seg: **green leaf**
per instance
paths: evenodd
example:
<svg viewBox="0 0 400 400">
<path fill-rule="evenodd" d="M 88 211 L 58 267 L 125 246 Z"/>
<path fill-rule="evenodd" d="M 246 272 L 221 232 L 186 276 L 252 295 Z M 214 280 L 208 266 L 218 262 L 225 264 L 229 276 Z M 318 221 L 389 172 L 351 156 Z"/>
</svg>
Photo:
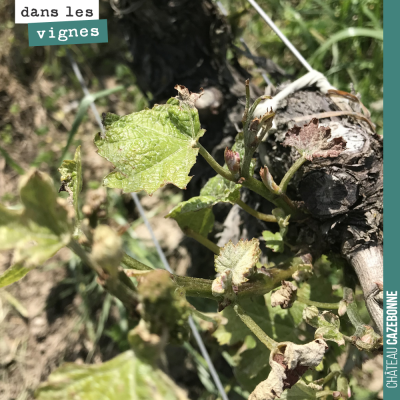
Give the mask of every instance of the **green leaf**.
<svg viewBox="0 0 400 400">
<path fill-rule="evenodd" d="M 8 153 L 7 151 L 0 146 L 0 154 L 4 157 L 7 164 L 16 171 L 19 175 L 23 175 L 25 171 L 24 170 Z"/>
<path fill-rule="evenodd" d="M 224 178 L 220 175 L 217 175 L 209 180 L 206 184 L 202 189 L 200 193 L 201 196 L 209 196 L 215 198 L 215 204 L 218 202 L 225 202 L 229 203 L 234 204 L 240 199 L 240 191 L 241 185 L 235 183 Z"/>
<path fill-rule="evenodd" d="M 333 303 L 337 302 L 341 299 L 338 297 L 333 295 L 332 290 L 332 286 L 331 282 L 327 279 L 323 279 L 314 275 L 313 275 L 305 282 L 298 283 L 299 288 L 297 292 L 298 296 L 311 300 L 322 302 Z M 303 303 L 296 301 L 293 305 L 289 310 L 289 311 L 295 322 L 295 325 L 298 326 L 303 320 L 303 311 L 307 306 Z"/>
<path fill-rule="evenodd" d="M 321 388 L 314 384 L 306 384 L 304 381 L 300 380 L 290 389 L 285 390 L 282 394 L 280 398 L 282 400 L 313 400 L 317 399 L 316 394 Z"/>
<path fill-rule="evenodd" d="M 211 208 L 215 203 L 215 198 L 208 196 L 200 196 L 192 198 L 188 201 L 182 202 L 172 209 L 164 218 L 172 218 L 176 220 L 182 230 L 189 228 L 198 233 L 206 237 L 213 228 L 214 224 L 214 215 Z"/>
<path fill-rule="evenodd" d="M 293 320 L 288 309 L 272 308 L 270 305 L 270 292 L 265 297 L 261 297 L 258 301 L 247 299 L 240 302 L 241 306 L 245 311 L 260 327 L 264 331 L 272 338 L 279 341 L 298 341 L 293 328 Z M 220 345 L 233 345 L 244 340 L 247 335 L 252 335 L 251 331 L 240 319 L 236 314 L 232 307 L 228 307 L 221 312 L 223 317 L 227 319 L 227 323 L 222 323 L 214 333 L 214 334 Z"/>
<path fill-rule="evenodd" d="M 220 345 L 233 345 L 237 348 L 239 343 L 245 342 L 247 336 L 252 336 L 257 343 L 255 347 L 238 353 L 239 360 L 238 364 L 235 368 L 235 375 L 246 390 L 252 391 L 256 385 L 267 378 L 270 370 L 269 359 L 269 349 L 257 339 L 240 319 L 234 311 L 232 307 L 226 307 L 222 313 L 222 322 L 213 335 L 217 340 Z M 285 341 L 299 342 L 293 319 L 290 313 L 290 309 L 271 308 L 270 292 L 263 297 L 252 299 L 247 299 L 240 302 L 241 306 L 245 311 L 260 327 L 265 332 L 272 338 L 280 342 Z"/>
<path fill-rule="evenodd" d="M 82 189 L 82 174 L 81 151 L 81 146 L 78 146 L 75 153 L 74 160 L 64 160 L 60 168 L 58 169 L 61 175 L 61 181 L 65 190 L 69 193 L 70 197 L 69 200 L 73 205 L 75 210 L 75 214 L 78 219 L 79 213 L 78 196 Z"/>
<path fill-rule="evenodd" d="M 222 176 L 218 175 L 209 180 L 200 192 L 200 196 L 191 198 L 189 201 L 182 202 L 172 209 L 169 214 L 164 218 L 172 218 L 177 221 L 182 230 L 189 228 L 198 233 L 206 237 L 213 228 L 214 224 L 214 215 L 211 209 L 214 205 L 220 202 L 235 204 L 240 198 L 240 188 L 241 186 L 225 179 Z"/>
<path fill-rule="evenodd" d="M 220 253 L 215 260 L 215 268 L 217 273 L 222 274 L 228 270 L 232 270 L 232 283 L 235 285 L 239 285 L 247 281 L 249 276 L 254 272 L 254 268 L 259 259 L 261 252 L 258 239 L 254 238 L 249 241 L 240 240 L 235 246 L 230 240 L 220 251 Z"/>
<path fill-rule="evenodd" d="M 25 208 L 21 211 L 9 210 L 0 204 L 0 250 L 14 250 L 14 265 L 0 275 L 0 288 L 13 283 L 20 279 L 33 268 L 41 264 L 56 253 L 59 249 L 67 245 L 71 239 L 72 223 L 68 215 L 68 211 L 57 202 L 57 194 L 54 189 L 52 181 L 50 177 L 37 171 L 33 171 L 21 179 L 20 190 L 21 199 Z"/>
<path fill-rule="evenodd" d="M 282 236 L 280 232 L 273 233 L 269 231 L 263 231 L 262 234 L 264 238 L 266 243 L 266 247 L 270 248 L 271 249 L 275 252 L 279 252 L 280 253 L 284 251 L 284 244 Z"/>
<path fill-rule="evenodd" d="M 119 400 L 123 399 L 136 400 L 161 399 L 166 400 L 188 400 L 185 392 L 181 389 L 165 374 L 160 370 L 142 361 L 131 351 L 127 351 L 111 360 L 99 365 L 80 365 L 69 363 L 63 365 L 50 375 L 48 381 L 40 385 L 34 396 L 39 400 Z"/>
<path fill-rule="evenodd" d="M 33 267 L 29 268 L 25 267 L 20 264 L 15 264 L 10 267 L 2 274 L 0 276 L 0 288 L 3 287 L 7 286 L 22 279 L 32 268 Z"/>
<path fill-rule="evenodd" d="M 338 316 L 328 311 L 324 311 L 320 315 L 317 308 L 313 306 L 305 308 L 303 314 L 305 319 L 307 323 L 317 329 L 314 335 L 315 338 L 323 338 L 324 340 L 336 342 L 338 345 L 343 346 L 345 342 L 343 335 L 339 332 L 340 326 L 340 320 Z"/>
<path fill-rule="evenodd" d="M 150 194 L 170 182 L 183 190 L 191 179 L 188 175 L 195 162 L 198 152 L 197 141 L 205 132 L 201 129 L 197 110 L 182 102 L 175 104 L 179 100 L 175 99 L 170 104 L 156 105 L 152 109 L 145 110 L 119 118 L 106 115 L 106 132 L 104 140 L 99 133 L 95 139 L 95 143 L 98 148 L 98 154 L 114 164 L 116 169 L 105 177 L 103 182 L 105 186 L 122 189 L 126 192 L 135 192 L 144 190 Z"/>
</svg>

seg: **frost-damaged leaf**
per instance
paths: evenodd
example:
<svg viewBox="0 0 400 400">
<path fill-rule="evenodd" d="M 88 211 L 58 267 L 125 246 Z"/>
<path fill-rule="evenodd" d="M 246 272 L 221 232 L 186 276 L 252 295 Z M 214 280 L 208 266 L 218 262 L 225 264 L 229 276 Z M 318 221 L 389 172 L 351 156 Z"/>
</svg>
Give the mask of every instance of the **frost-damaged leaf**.
<svg viewBox="0 0 400 400">
<path fill-rule="evenodd" d="M 236 287 L 247 281 L 250 276 L 255 272 L 255 264 L 258 262 L 261 252 L 258 239 L 254 238 L 250 241 L 241 240 L 235 245 L 230 241 L 220 250 L 220 254 L 215 257 L 215 268 L 217 273 L 220 274 L 226 273 L 229 269 L 233 272 L 231 277 L 232 283 Z"/>
<path fill-rule="evenodd" d="M 279 252 L 280 253 L 284 251 L 284 244 L 282 236 L 280 232 L 273 233 L 270 231 L 263 231 L 262 233 L 264 240 L 265 238 L 266 247 L 271 249 L 275 252 Z"/>
<path fill-rule="evenodd" d="M 271 307 L 275 307 L 279 304 L 283 310 L 291 307 L 296 299 L 297 289 L 295 285 L 290 282 L 286 281 L 281 281 L 282 285 L 281 288 L 271 293 Z"/>
<path fill-rule="evenodd" d="M 311 161 L 315 158 L 324 157 L 322 158 L 337 157 L 346 147 L 346 141 L 341 137 L 331 138 L 331 130 L 329 127 L 319 126 L 319 121 L 314 117 L 310 122 L 301 128 L 297 126 L 294 127 L 287 132 L 283 145 L 295 147 L 298 152 L 308 160 Z"/>
<path fill-rule="evenodd" d="M 271 367 L 271 371 L 267 379 L 259 384 L 251 394 L 248 400 L 273 400 L 281 397 L 284 390 L 289 389 L 298 382 L 302 375 L 311 367 L 315 367 L 319 365 L 328 347 L 323 339 L 317 339 L 305 345 L 298 345 L 291 342 L 283 342 L 278 344 L 276 348 L 271 351 L 269 362 Z"/>
<path fill-rule="evenodd" d="M 33 171 L 21 178 L 20 187 L 20 194 L 24 209 L 20 211 L 9 210 L 0 204 L 0 250 L 14 250 L 13 261 L 14 265 L 0 275 L 0 288 L 13 283 L 25 276 L 27 272 L 50 258 L 61 248 L 69 244 L 73 227 L 67 210 L 57 202 L 57 195 L 50 177 L 37 171 Z"/>
<path fill-rule="evenodd" d="M 119 400 L 123 399 L 136 400 L 160 399 L 167 400 L 188 400 L 186 393 L 181 389 L 162 371 L 136 357 L 133 351 L 127 351 L 111 360 L 99 365 L 79 365 L 72 363 L 66 363 L 51 374 L 46 382 L 41 384 L 35 394 L 37 400 L 97 400 L 101 399 L 112 400 Z"/>
<path fill-rule="evenodd" d="M 77 219 L 79 215 L 78 200 L 78 196 L 82 189 L 82 175 L 81 152 L 81 146 L 78 146 L 75 153 L 74 160 L 64 160 L 60 168 L 58 169 L 61 175 L 61 186 L 59 191 L 67 191 L 69 195 L 69 201 L 74 207 Z"/>
<path fill-rule="evenodd" d="M 324 340 L 333 341 L 337 343 L 340 346 L 344 345 L 345 341 L 343 335 L 339 332 L 340 326 L 340 320 L 338 316 L 330 312 L 325 311 L 320 314 L 317 308 L 313 306 L 311 306 L 304 309 L 303 313 L 303 317 L 307 323 L 317 329 L 314 336 L 316 338 L 323 338 Z"/>
<path fill-rule="evenodd" d="M 197 110 L 192 105 L 190 101 L 182 100 L 178 98 L 173 98 L 163 105 L 156 105 L 151 109 L 145 110 L 122 117 L 107 114 L 104 119 L 106 132 L 104 140 L 99 133 L 95 138 L 95 143 L 98 149 L 98 154 L 114 164 L 116 169 L 104 178 L 103 184 L 109 187 L 122 189 L 126 192 L 135 192 L 144 190 L 150 194 L 170 182 L 183 190 L 191 179 L 188 175 L 195 162 L 199 150 L 197 146 L 198 139 L 204 134 L 204 130 L 200 129 L 200 124 Z"/>
</svg>

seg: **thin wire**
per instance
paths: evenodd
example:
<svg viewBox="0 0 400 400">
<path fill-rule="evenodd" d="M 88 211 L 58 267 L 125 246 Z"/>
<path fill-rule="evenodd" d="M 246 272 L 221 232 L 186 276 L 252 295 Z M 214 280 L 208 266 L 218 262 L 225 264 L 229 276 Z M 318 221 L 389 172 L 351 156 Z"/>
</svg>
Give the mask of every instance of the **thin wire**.
<svg viewBox="0 0 400 400">
<path fill-rule="evenodd" d="M 300 53 L 296 48 L 282 32 L 275 24 L 259 5 L 255 0 L 247 0 L 256 10 L 265 21 L 270 27 L 279 37 L 289 49 L 306 69 L 310 72 L 314 69 L 311 66 Z"/>
<path fill-rule="evenodd" d="M 216 370 L 211 359 L 198 330 L 191 316 L 189 316 L 189 325 L 196 341 L 199 347 L 201 353 L 207 364 L 215 384 L 223 400 L 229 400 Z M 158 254 L 166 270 L 171 273 L 173 272 L 157 239 L 136 193 L 130 193 L 133 199 L 146 227 L 147 227 L 155 246 Z M 72 54 L 67 50 L 67 54 L 74 72 L 81 86 L 83 91 L 86 96 L 90 94 L 82 76 L 78 65 L 73 58 Z M 101 119 L 100 115 L 95 104 L 91 102 L 91 107 L 97 122 L 102 132 L 104 132 L 104 128 Z"/>
<path fill-rule="evenodd" d="M 78 66 L 71 53 L 67 47 L 66 51 L 73 70 L 80 84 L 85 95 L 86 96 L 90 95 L 89 91 L 86 85 L 82 75 Z M 94 103 L 92 102 L 90 105 L 92 111 L 95 117 L 96 121 L 101 128 L 103 133 L 103 127 L 100 116 Z"/>
</svg>

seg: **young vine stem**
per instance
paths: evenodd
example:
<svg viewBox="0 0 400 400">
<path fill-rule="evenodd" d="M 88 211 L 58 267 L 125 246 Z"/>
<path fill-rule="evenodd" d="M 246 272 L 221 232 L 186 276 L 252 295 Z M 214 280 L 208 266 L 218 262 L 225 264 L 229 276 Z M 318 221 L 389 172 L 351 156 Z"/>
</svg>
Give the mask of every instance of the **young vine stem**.
<svg viewBox="0 0 400 400">
<path fill-rule="evenodd" d="M 287 187 L 294 175 L 301 166 L 307 161 L 305 157 L 301 156 L 290 168 L 286 173 L 281 182 L 279 186 L 282 192 L 286 194 Z"/>
<path fill-rule="evenodd" d="M 246 298 L 265 294 L 281 285 L 281 281 L 289 278 L 297 271 L 306 270 L 310 267 L 302 262 L 301 257 L 294 257 L 275 267 L 265 269 L 264 274 L 260 274 L 261 278 L 263 275 L 265 279 L 260 279 L 253 282 L 247 282 L 241 285 L 238 294 L 238 298 Z M 200 297 L 212 299 L 216 301 L 222 300 L 212 294 L 212 280 L 171 274 L 171 278 L 176 285 L 184 289 L 187 297 Z M 122 259 L 122 263 L 126 266 L 131 269 L 142 271 L 150 271 L 154 269 L 134 259 L 125 253 Z"/>
<path fill-rule="evenodd" d="M 248 78 L 245 82 L 246 86 L 246 100 L 244 113 L 242 118 L 242 122 L 243 126 L 245 124 L 247 120 L 250 107 L 250 91 L 249 80 Z"/>
<path fill-rule="evenodd" d="M 246 314 L 244 310 L 243 310 L 239 304 L 235 304 L 234 309 L 236 313 L 239 317 L 252 332 L 267 348 L 271 351 L 276 347 L 278 343 L 268 336 L 250 316 Z"/>
<path fill-rule="evenodd" d="M 185 228 L 183 231 L 187 236 L 192 238 L 194 239 L 217 255 L 218 255 L 220 251 L 220 247 L 219 247 L 214 243 L 204 236 L 196 232 L 189 228 Z"/>
<path fill-rule="evenodd" d="M 259 212 L 255 210 L 239 199 L 236 203 L 238 205 L 244 210 L 251 215 L 260 220 L 267 222 L 275 222 L 276 224 L 277 220 L 274 215 L 269 215 Z"/>
<path fill-rule="evenodd" d="M 300 217 L 302 214 L 293 204 L 288 197 L 284 194 L 281 196 L 274 193 L 270 192 L 264 184 L 260 181 L 250 176 L 245 178 L 242 184 L 244 186 L 256 193 L 260 195 L 270 202 L 279 207 L 283 209 L 287 215 L 291 214 L 292 218 Z M 230 181 L 237 183 L 237 179 L 230 173 L 230 171 L 224 168 L 219 164 L 215 160 L 202 145 L 198 143 L 199 152 L 211 167 L 220 175 L 224 178 Z"/>
<path fill-rule="evenodd" d="M 326 309 L 330 309 L 334 310 L 335 309 L 339 309 L 339 303 L 326 303 L 314 301 L 307 299 L 301 296 L 297 296 L 296 299 L 298 301 L 302 303 L 310 306 L 314 306 L 318 308 Z"/>
<path fill-rule="evenodd" d="M 124 254 L 122 259 L 122 263 L 124 264 L 130 269 L 138 270 L 143 271 L 150 271 L 155 269 L 151 267 L 150 267 L 131 257 L 125 253 Z"/>
</svg>

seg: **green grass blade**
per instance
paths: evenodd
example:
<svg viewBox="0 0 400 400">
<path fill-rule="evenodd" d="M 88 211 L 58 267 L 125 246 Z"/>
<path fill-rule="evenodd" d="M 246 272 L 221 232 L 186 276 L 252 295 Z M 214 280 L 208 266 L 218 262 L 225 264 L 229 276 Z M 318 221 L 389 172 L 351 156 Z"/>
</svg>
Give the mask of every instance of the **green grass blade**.
<svg viewBox="0 0 400 400">
<path fill-rule="evenodd" d="M 376 30 L 364 28 L 347 28 L 340 31 L 335 34 L 328 39 L 325 43 L 320 46 L 310 59 L 311 63 L 315 62 L 317 58 L 322 58 L 332 45 L 342 40 L 354 37 L 370 37 L 379 40 L 383 40 L 383 30 Z"/>
<path fill-rule="evenodd" d="M 125 88 L 122 84 L 113 88 L 100 91 L 96 93 L 85 96 L 81 101 L 78 108 L 77 114 L 73 123 L 70 131 L 68 137 L 67 143 L 63 151 L 61 159 L 63 160 L 74 137 L 91 103 L 103 97 L 108 96 Z"/>
<path fill-rule="evenodd" d="M 19 175 L 23 175 L 25 171 L 24 170 L 20 165 L 13 160 L 6 150 L 1 147 L 0 148 L 0 152 L 3 156 L 5 159 L 7 164 L 15 170 Z"/>
</svg>

